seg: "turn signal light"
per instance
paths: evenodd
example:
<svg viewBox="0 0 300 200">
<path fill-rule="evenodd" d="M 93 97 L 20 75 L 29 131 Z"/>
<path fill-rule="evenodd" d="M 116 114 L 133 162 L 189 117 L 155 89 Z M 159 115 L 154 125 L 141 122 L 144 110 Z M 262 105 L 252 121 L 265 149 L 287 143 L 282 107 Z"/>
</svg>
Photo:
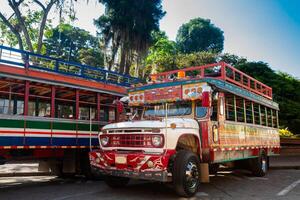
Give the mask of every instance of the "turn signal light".
<svg viewBox="0 0 300 200">
<path fill-rule="evenodd" d="M 173 130 L 174 129 L 176 128 L 176 124 L 175 123 L 171 123 L 170 126 Z"/>
</svg>

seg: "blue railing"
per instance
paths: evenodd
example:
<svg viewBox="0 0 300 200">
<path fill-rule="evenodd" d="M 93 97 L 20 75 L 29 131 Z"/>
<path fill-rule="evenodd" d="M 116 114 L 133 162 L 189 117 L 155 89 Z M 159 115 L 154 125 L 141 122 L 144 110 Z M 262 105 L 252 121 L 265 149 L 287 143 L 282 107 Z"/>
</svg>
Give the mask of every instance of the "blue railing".
<svg viewBox="0 0 300 200">
<path fill-rule="evenodd" d="M 137 78 L 121 74 L 111 71 L 100 68 L 84 65 L 78 63 L 70 62 L 47 56 L 37 54 L 26 51 L 21 50 L 0 45 L 0 62 L 20 67 L 42 71 L 46 71 L 65 75 L 78 77 L 91 80 L 103 82 L 109 84 L 113 84 L 128 87 L 133 84 L 141 82 L 138 78 Z"/>
</svg>

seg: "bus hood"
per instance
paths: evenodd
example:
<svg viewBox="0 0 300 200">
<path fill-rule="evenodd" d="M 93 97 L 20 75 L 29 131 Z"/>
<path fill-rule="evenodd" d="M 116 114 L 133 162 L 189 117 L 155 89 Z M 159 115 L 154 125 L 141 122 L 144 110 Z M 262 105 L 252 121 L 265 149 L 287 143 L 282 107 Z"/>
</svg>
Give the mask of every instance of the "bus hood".
<svg viewBox="0 0 300 200">
<path fill-rule="evenodd" d="M 103 127 L 104 130 L 109 129 L 122 129 L 141 128 L 166 128 L 166 127 L 170 128 L 172 123 L 176 125 L 176 128 L 186 128 L 199 129 L 199 126 L 197 121 L 193 119 L 183 118 L 168 118 L 167 121 L 165 119 L 159 120 L 148 120 L 132 121 L 122 122 L 109 124 Z"/>
</svg>

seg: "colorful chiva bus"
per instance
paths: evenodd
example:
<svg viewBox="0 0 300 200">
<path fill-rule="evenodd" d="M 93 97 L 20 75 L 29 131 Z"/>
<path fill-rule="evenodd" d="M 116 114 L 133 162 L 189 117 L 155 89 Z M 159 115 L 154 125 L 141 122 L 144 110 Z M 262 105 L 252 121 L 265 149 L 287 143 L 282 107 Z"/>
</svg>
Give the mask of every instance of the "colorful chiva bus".
<svg viewBox="0 0 300 200">
<path fill-rule="evenodd" d="M 134 113 L 132 121 L 115 123 L 104 126 L 99 136 L 101 148 L 90 153 L 91 164 L 99 171 L 110 176 L 106 180 L 107 184 L 112 187 L 124 186 L 132 178 L 161 181 L 162 182 L 172 182 L 177 193 L 186 197 L 194 195 L 197 191 L 201 180 L 206 181 L 209 173 L 216 173 L 220 164 L 228 164 L 245 165 L 257 176 L 264 176 L 268 169 L 268 157 L 279 154 L 280 147 L 278 129 L 278 104 L 272 101 L 272 89 L 260 82 L 227 64 L 222 62 L 203 66 L 193 67 L 152 75 L 152 82 L 142 86 L 134 87 L 129 90 L 129 103 Z"/>
<path fill-rule="evenodd" d="M 49 170 L 57 175 L 81 173 L 91 176 L 88 154 L 91 148 L 99 147 L 97 136 L 102 126 L 118 120 L 118 115 L 114 101 L 126 95 L 126 88 L 136 79 L 105 70 L 83 65 L 68 62 L 11 48 L 0 46 L 0 163 L 15 160 L 36 159 L 40 160 L 40 170 Z"/>
</svg>

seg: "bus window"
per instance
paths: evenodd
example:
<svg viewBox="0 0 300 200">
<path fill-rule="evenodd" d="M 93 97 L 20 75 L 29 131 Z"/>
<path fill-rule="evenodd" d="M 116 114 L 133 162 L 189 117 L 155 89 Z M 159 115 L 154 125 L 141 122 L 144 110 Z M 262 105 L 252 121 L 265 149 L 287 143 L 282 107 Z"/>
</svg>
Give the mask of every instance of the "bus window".
<svg viewBox="0 0 300 200">
<path fill-rule="evenodd" d="M 65 105 L 59 104 L 57 107 L 57 116 L 58 118 L 73 119 L 74 115 L 73 106 L 69 105 Z"/>
<path fill-rule="evenodd" d="M 218 100 L 216 99 L 214 99 L 212 103 L 212 113 L 211 120 L 213 121 L 217 121 L 218 120 L 217 115 L 218 117 Z"/>
<path fill-rule="evenodd" d="M 267 108 L 267 121 L 268 121 L 267 125 L 270 127 L 272 127 L 272 117 L 271 108 Z"/>
<path fill-rule="evenodd" d="M 28 116 L 36 116 L 36 102 L 34 102 L 30 101 L 29 103 L 28 101 Z"/>
<path fill-rule="evenodd" d="M 260 106 L 260 110 L 261 120 L 261 125 L 266 126 L 266 110 L 265 106 Z"/>
<path fill-rule="evenodd" d="M 234 101 L 234 96 L 230 94 L 229 94 L 225 96 L 225 104 L 226 116 L 226 120 L 235 121 L 235 116 Z"/>
<path fill-rule="evenodd" d="M 246 122 L 249 123 L 253 123 L 253 119 L 252 106 L 252 102 L 248 100 L 245 100 L 246 112 Z"/>
<path fill-rule="evenodd" d="M 278 123 L 277 122 L 278 118 L 277 120 L 277 114 L 276 113 L 277 111 L 273 109 L 272 112 L 272 118 L 273 124 L 272 124 L 274 128 L 278 128 L 277 125 Z"/>
<path fill-rule="evenodd" d="M 38 116 L 41 117 L 50 117 L 51 107 L 50 103 L 44 102 L 39 102 L 38 107 Z"/>
<path fill-rule="evenodd" d="M 244 103 L 244 99 L 240 97 L 236 97 L 236 105 L 237 117 L 237 121 L 240 122 L 245 122 Z"/>
<path fill-rule="evenodd" d="M 90 120 L 90 116 L 91 116 L 91 119 L 94 120 L 95 120 L 96 115 L 95 108 L 85 107 L 79 107 L 79 119 L 82 120 Z"/>
<path fill-rule="evenodd" d="M 80 107 L 79 110 L 79 119 L 82 120 L 89 120 L 89 108 L 87 107 Z"/>
<path fill-rule="evenodd" d="M 200 101 L 198 101 L 196 105 L 196 116 L 197 118 L 201 118 L 205 117 L 207 113 L 207 109 L 206 107 L 202 107 L 202 102 Z"/>
<path fill-rule="evenodd" d="M 0 101 L 0 114 L 9 114 L 9 101 L 10 100 L 6 99 L 1 98 Z"/>
<path fill-rule="evenodd" d="M 255 103 L 253 103 L 254 113 L 254 122 L 256 125 L 260 125 L 261 124 L 260 121 L 260 115 L 259 108 L 259 104 Z"/>
</svg>

